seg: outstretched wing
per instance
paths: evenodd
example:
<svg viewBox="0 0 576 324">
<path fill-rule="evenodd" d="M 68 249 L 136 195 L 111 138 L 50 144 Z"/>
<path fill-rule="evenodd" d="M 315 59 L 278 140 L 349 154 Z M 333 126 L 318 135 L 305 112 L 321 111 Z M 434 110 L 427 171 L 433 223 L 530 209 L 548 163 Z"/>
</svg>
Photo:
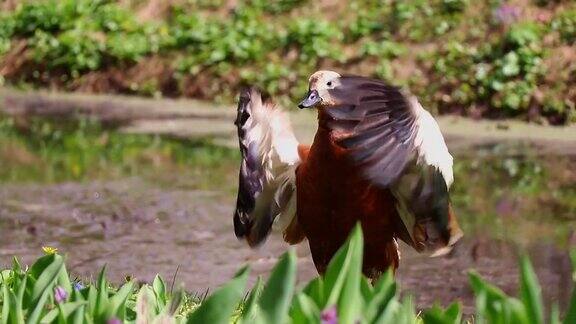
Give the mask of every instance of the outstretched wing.
<svg viewBox="0 0 576 324">
<path fill-rule="evenodd" d="M 397 209 L 405 227 L 396 234 L 419 251 L 426 249 L 434 250 L 454 244 L 462 235 L 455 218 L 450 209 L 448 189 L 453 180 L 452 159 L 436 121 L 419 103 L 415 97 L 404 93 L 398 88 L 386 84 L 381 81 L 359 77 L 342 77 L 339 84 L 329 92 L 339 105 L 325 109 L 333 119 L 330 125 L 336 135 L 336 144 L 347 150 L 366 178 L 378 187 L 390 189 L 397 199 Z"/>
<path fill-rule="evenodd" d="M 234 226 L 236 237 L 245 239 L 250 246 L 255 246 L 264 241 L 271 229 L 274 222 L 280 229 L 286 230 L 294 217 L 296 210 L 296 194 L 295 171 L 300 161 L 298 153 L 298 143 L 291 128 L 288 116 L 277 107 L 269 103 L 263 103 L 259 92 L 254 89 L 242 91 L 239 99 L 236 123 L 238 132 L 239 144 L 242 157 L 239 176 L 239 185 L 236 209 L 234 215 Z"/>
</svg>

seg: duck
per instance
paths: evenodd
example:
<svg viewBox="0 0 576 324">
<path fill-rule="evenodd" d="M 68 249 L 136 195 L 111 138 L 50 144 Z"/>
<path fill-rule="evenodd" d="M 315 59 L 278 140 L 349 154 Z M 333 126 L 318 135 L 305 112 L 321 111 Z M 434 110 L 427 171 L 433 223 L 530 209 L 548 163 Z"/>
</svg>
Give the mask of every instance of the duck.
<svg viewBox="0 0 576 324">
<path fill-rule="evenodd" d="M 463 235 L 450 201 L 449 189 L 453 182 L 453 158 L 448 149 L 438 124 L 432 115 L 424 109 L 415 96 L 403 89 L 374 78 L 352 75 L 342 75 L 336 71 L 320 70 L 310 75 L 307 95 L 297 106 L 302 109 L 316 109 L 318 123 L 317 130 L 311 145 L 299 143 L 293 131 L 288 114 L 272 102 L 263 100 L 260 92 L 254 88 L 244 89 L 239 96 L 236 121 L 241 157 L 237 200 L 233 220 L 235 235 L 253 248 L 261 245 L 274 229 L 280 231 L 285 242 L 295 245 L 307 239 L 314 264 L 319 274 L 325 273 L 330 260 L 343 245 L 354 226 L 360 223 L 364 237 L 363 274 L 372 279 L 376 279 L 390 269 L 395 272 L 399 265 L 400 257 L 398 241 L 402 241 L 419 252 L 437 256 L 447 254 Z"/>
</svg>

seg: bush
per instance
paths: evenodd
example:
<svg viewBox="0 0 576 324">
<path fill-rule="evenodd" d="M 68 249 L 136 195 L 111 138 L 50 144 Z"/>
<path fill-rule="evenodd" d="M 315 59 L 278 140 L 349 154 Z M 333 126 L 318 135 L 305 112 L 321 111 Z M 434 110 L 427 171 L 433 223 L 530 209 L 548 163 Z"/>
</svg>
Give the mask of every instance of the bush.
<svg viewBox="0 0 576 324">
<path fill-rule="evenodd" d="M 552 28 L 557 31 L 558 31 L 563 41 L 570 45 L 576 43 L 576 7 L 575 9 L 567 10 L 562 12 L 553 20 L 552 24 Z"/>
<path fill-rule="evenodd" d="M 234 278 L 205 299 L 201 301 L 181 291 L 175 293 L 168 289 L 161 277 L 157 276 L 151 285 L 145 284 L 139 287 L 131 280 L 118 289 L 111 287 L 107 282 L 104 269 L 100 272 L 97 282 L 91 285 L 71 281 L 64 265 L 64 258 L 47 248 L 47 255 L 39 259 L 26 271 L 15 259 L 12 268 L 1 272 L 0 289 L 1 321 L 5 323 L 29 323 L 104 322 L 108 323 L 142 321 L 148 322 L 227 323 L 231 321 L 239 323 L 365 323 L 459 323 L 463 321 L 460 306 L 456 303 L 445 309 L 436 306 L 418 315 L 410 298 L 399 299 L 392 273 L 387 271 L 373 286 L 361 273 L 363 242 L 360 226 L 356 226 L 349 240 L 336 254 L 330 264 L 325 275 L 311 281 L 301 290 L 295 291 L 296 257 L 293 251 L 284 254 L 277 263 L 265 285 L 259 279 L 243 301 L 249 269 L 242 268 Z M 530 262 L 524 257 L 521 263 L 520 299 L 509 297 L 497 288 L 484 281 L 475 273 L 470 273 L 470 282 L 476 297 L 476 321 L 480 323 L 543 323 L 545 318 L 540 288 Z M 576 290 L 564 322 L 571 323 L 576 319 Z M 550 315 L 550 323 L 561 323 L 555 307 Z M 573 257 L 576 266 L 576 252 Z"/>
<path fill-rule="evenodd" d="M 284 46 L 296 47 L 299 51 L 299 59 L 312 65 L 320 59 L 325 58 L 329 58 L 337 60 L 342 59 L 343 54 L 338 46 L 334 46 L 343 40 L 343 35 L 339 28 L 327 20 L 319 19 L 298 19 L 289 24 L 287 34 L 283 40 Z"/>
<path fill-rule="evenodd" d="M 336 3 L 325 6 L 305 0 L 264 1 L 260 0 L 239 1 L 233 8 L 223 9 L 224 1 L 213 2 L 202 0 L 188 1 L 174 5 L 162 21 L 140 21 L 131 6 L 108 0 L 27 1 L 12 12 L 0 13 L 0 56 L 6 54 L 15 40 L 27 40 L 26 52 L 19 56 L 9 74 L 1 77 L 2 82 L 20 85 L 24 82 L 55 85 L 67 90 L 91 87 L 91 83 L 102 79 L 93 77 L 81 78 L 93 71 L 103 72 L 97 75 L 104 79 L 113 71 L 139 71 L 145 64 L 136 65 L 149 58 L 162 65 L 149 76 L 152 80 L 142 80 L 140 73 L 115 74 L 122 82 L 103 83 L 111 91 L 146 95 L 157 94 L 184 95 L 231 102 L 240 87 L 254 81 L 283 103 L 293 104 L 301 95 L 308 77 L 315 69 L 326 68 L 383 78 L 398 85 L 410 85 L 426 106 L 440 112 L 454 111 L 476 115 L 480 107 L 484 116 L 507 117 L 544 117 L 553 123 L 568 123 L 573 119 L 575 100 L 572 92 L 574 69 L 568 62 L 561 76 L 548 74 L 548 67 L 562 69 L 546 58 L 548 53 L 574 43 L 575 7 L 570 4 L 552 4 L 561 8 L 551 22 L 523 16 L 519 7 L 494 2 L 477 4 L 467 0 L 351 1 L 349 8 Z M 136 83 L 149 84 L 154 86 L 131 86 Z M 165 76 L 175 70 L 174 78 Z"/>
<path fill-rule="evenodd" d="M 540 83 L 545 71 L 542 64 L 543 50 L 541 43 L 541 26 L 529 23 L 514 24 L 503 37 L 482 46 L 472 46 L 466 47 L 456 42 L 451 42 L 439 53 L 434 69 L 442 77 L 438 80 L 442 86 L 450 90 L 451 105 L 461 105 L 466 107 L 474 103 L 481 103 L 500 109 L 502 114 L 511 115 L 516 115 L 523 111 L 527 110 L 537 88 Z"/>
</svg>

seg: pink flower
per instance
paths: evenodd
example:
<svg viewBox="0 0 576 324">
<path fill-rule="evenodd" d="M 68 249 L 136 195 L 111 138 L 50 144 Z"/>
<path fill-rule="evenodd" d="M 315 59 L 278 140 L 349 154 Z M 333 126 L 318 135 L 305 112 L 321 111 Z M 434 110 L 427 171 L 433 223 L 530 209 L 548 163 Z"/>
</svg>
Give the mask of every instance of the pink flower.
<svg viewBox="0 0 576 324">
<path fill-rule="evenodd" d="M 68 294 L 64 288 L 60 286 L 56 286 L 54 290 L 54 298 L 56 302 L 56 303 L 60 303 L 65 302 L 68 296 Z"/>
<path fill-rule="evenodd" d="M 500 23 L 506 25 L 512 24 L 513 22 L 517 21 L 520 16 L 520 8 L 515 6 L 503 4 L 494 10 L 493 15 L 495 20 Z"/>
<path fill-rule="evenodd" d="M 333 306 L 328 308 L 322 311 L 321 316 L 321 324 L 338 324 L 338 318 L 336 306 L 335 305 Z"/>
</svg>

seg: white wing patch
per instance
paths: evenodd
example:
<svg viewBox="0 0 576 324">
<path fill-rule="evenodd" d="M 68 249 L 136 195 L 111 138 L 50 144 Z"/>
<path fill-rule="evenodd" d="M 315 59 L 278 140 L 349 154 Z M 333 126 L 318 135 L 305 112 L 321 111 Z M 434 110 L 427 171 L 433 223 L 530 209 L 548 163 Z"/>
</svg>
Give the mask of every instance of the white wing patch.
<svg viewBox="0 0 576 324">
<path fill-rule="evenodd" d="M 454 180 L 453 173 L 453 157 L 449 152 L 444 140 L 444 138 L 436 121 L 428 111 L 424 109 L 415 97 L 411 96 L 409 100 L 412 107 L 417 116 L 416 125 L 418 129 L 414 143 L 417 149 L 418 155 L 418 164 L 425 164 L 437 167 L 440 171 L 446 183 L 447 187 L 450 187 Z"/>
<path fill-rule="evenodd" d="M 421 250 L 428 249 L 434 251 L 449 251 L 450 247 L 444 249 L 444 244 L 454 244 L 450 242 L 443 242 L 445 227 L 444 221 L 449 219 L 448 211 L 449 207 L 448 189 L 453 181 L 453 159 L 446 145 L 438 124 L 429 112 L 425 110 L 414 96 L 409 96 L 410 105 L 416 117 L 414 146 L 416 155 L 415 160 L 411 163 L 391 189 L 397 200 L 396 208 L 403 222 L 407 229 L 415 248 Z M 445 181 L 445 186 L 439 184 L 438 181 Z"/>
<path fill-rule="evenodd" d="M 254 199 L 254 207 L 250 210 L 244 206 L 237 205 L 236 214 L 240 212 L 250 228 L 246 237 L 249 245 L 256 245 L 262 242 L 266 237 L 273 223 L 275 229 L 285 230 L 291 222 L 296 212 L 296 177 L 295 172 L 300 160 L 298 153 L 298 142 L 295 137 L 287 114 L 272 104 L 262 102 L 261 95 L 255 89 L 250 92 L 250 101 L 246 108 L 249 118 L 240 127 L 244 134 L 240 139 L 241 144 L 248 148 L 247 156 L 243 156 L 243 163 L 250 164 L 253 172 L 248 177 L 257 177 L 261 187 L 251 193 Z"/>
</svg>

